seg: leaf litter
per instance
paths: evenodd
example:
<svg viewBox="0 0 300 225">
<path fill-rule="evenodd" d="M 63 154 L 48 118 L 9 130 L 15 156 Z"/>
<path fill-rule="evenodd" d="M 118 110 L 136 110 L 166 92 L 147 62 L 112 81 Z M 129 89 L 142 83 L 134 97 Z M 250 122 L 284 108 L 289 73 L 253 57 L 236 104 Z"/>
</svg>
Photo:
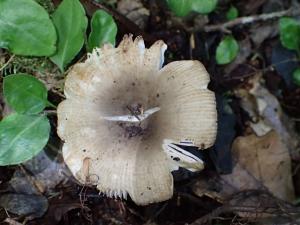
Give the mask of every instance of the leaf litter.
<svg viewBox="0 0 300 225">
<path fill-rule="evenodd" d="M 166 62 L 193 58 L 204 62 L 212 78 L 211 89 L 220 95 L 219 138 L 212 152 L 203 152 L 207 160 L 207 169 L 199 173 L 183 172 L 176 181 L 174 197 L 169 201 L 139 208 L 133 202 L 108 199 L 100 195 L 93 186 L 79 186 L 71 176 L 60 156 L 60 148 L 61 144 L 53 133 L 46 148 L 35 158 L 19 166 L 1 168 L 0 195 L 1 212 L 0 219 L 10 224 L 24 223 L 29 224 L 96 224 L 96 220 L 101 224 L 207 224 L 208 221 L 229 224 L 224 218 L 234 222 L 255 221 L 259 224 L 285 224 L 289 221 L 299 222 L 299 209 L 297 204 L 292 204 L 300 195 L 299 172 L 300 159 L 299 150 L 299 95 L 299 88 L 291 83 L 290 75 L 292 68 L 300 61 L 294 60 L 295 54 L 288 50 L 280 50 L 276 19 L 270 23 L 260 21 L 247 26 L 238 25 L 230 29 L 239 42 L 241 50 L 233 63 L 218 68 L 214 59 L 214 50 L 223 36 L 222 32 L 206 33 L 202 27 L 214 24 L 225 23 L 220 14 L 225 14 L 231 2 L 219 2 L 219 10 L 207 16 L 191 15 L 186 19 L 179 21 L 170 14 L 162 3 L 157 1 L 135 1 L 139 3 L 136 10 L 120 9 L 115 2 L 107 5 L 117 20 L 120 31 L 118 39 L 125 33 L 141 34 L 145 33 L 147 42 L 163 38 L 170 48 L 166 54 Z M 287 9 L 293 5 L 285 1 L 277 0 L 268 1 L 256 0 L 244 4 L 240 3 L 236 4 L 240 16 L 253 15 Z M 49 67 L 41 70 L 34 68 L 33 74 L 49 84 L 48 89 L 55 90 L 48 94 L 56 103 L 62 100 L 61 83 L 57 82 L 56 76 L 61 80 L 62 75 L 58 75 L 57 69 Z M 30 68 L 18 63 L 18 72 L 28 72 Z M 140 28 L 129 25 L 128 18 L 132 22 L 137 22 Z M 192 36 L 189 32 L 193 32 L 196 45 L 191 47 Z M 56 127 L 56 118 L 51 116 L 52 128 Z M 1 52 L 1 65 L 8 60 L 7 56 L 3 57 Z M 139 15 L 140 22 L 133 20 L 133 16 Z M 1 96 L 1 109 L 6 108 Z M 204 22 L 198 21 L 198 17 L 205 18 Z M 89 1 L 82 1 L 86 8 Z M 99 8 L 93 4 L 94 11 Z M 47 81 L 52 75 L 54 80 Z M 270 84 L 277 88 L 270 89 Z"/>
</svg>

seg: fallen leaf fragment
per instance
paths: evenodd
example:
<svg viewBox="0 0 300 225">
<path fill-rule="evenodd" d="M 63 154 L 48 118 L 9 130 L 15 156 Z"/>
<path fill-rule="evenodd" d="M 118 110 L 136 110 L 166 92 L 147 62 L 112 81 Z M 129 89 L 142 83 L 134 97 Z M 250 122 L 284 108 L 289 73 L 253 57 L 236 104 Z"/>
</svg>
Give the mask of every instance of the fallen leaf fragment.
<svg viewBox="0 0 300 225">
<path fill-rule="evenodd" d="M 4 208 L 8 211 L 14 214 L 30 217 L 28 218 L 37 218 L 42 217 L 47 210 L 48 208 L 48 199 L 41 195 L 35 195 L 13 194 L 5 194 L 1 196 L 0 197 L 0 206 Z"/>
<path fill-rule="evenodd" d="M 245 170 L 249 172 L 249 176 L 252 175 L 257 181 L 261 183 L 272 193 L 279 198 L 288 201 L 294 200 L 295 199 L 291 173 L 291 162 L 289 153 L 286 147 L 281 140 L 279 136 L 275 131 L 272 131 L 262 137 L 258 137 L 255 135 L 251 135 L 244 137 L 238 137 L 234 142 L 232 147 L 233 153 L 237 161 Z M 243 180 L 240 182 L 235 178 L 233 185 L 239 188 L 244 189 L 250 188 L 247 184 L 247 179 Z M 233 173 L 240 173 L 236 169 L 232 174 L 223 176 L 223 179 L 231 180 Z"/>
<path fill-rule="evenodd" d="M 217 176 L 218 175 L 212 176 L 206 180 L 202 179 L 195 184 L 193 188 L 194 193 L 200 197 L 204 195 L 215 199 L 223 203 L 231 196 L 239 192 L 252 189 L 253 190 L 259 190 L 268 191 L 278 198 L 290 202 L 295 198 L 291 172 L 291 161 L 289 153 L 286 147 L 278 135 L 274 130 L 261 137 L 259 137 L 253 134 L 248 136 L 236 138 L 233 144 L 232 149 L 234 161 L 234 166 L 232 174 Z"/>
</svg>

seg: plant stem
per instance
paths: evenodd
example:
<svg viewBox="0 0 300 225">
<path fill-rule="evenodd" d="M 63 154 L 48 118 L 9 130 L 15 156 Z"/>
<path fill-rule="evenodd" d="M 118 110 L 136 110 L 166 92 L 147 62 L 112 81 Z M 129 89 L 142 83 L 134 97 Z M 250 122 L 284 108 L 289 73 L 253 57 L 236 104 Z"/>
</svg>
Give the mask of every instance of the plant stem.
<svg viewBox="0 0 300 225">
<path fill-rule="evenodd" d="M 53 108 L 57 109 L 57 107 L 53 104 L 51 102 L 47 101 L 47 106 L 53 107 Z"/>
<path fill-rule="evenodd" d="M 44 110 L 44 112 L 43 113 L 48 116 L 51 115 L 56 115 L 57 113 L 57 111 L 55 110 Z"/>
<path fill-rule="evenodd" d="M 13 54 L 4 65 L 0 68 L 0 72 L 12 61 L 15 56 L 14 54 Z"/>
</svg>

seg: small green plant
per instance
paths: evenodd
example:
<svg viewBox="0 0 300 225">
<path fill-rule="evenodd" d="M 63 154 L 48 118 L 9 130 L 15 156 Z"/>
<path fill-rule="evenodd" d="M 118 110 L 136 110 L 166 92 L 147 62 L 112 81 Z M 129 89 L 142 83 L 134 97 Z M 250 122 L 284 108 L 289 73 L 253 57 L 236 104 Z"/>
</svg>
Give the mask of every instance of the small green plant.
<svg viewBox="0 0 300 225">
<path fill-rule="evenodd" d="M 1 23 L 0 30 L 0 48 L 4 48 L 17 55 L 38 56 L 49 56 L 55 53 L 56 49 L 55 45 L 57 38 L 54 26 L 47 12 L 38 4 L 32 0 L 0 0 L 0 21 L 5 21 L 5 23 Z"/>
<path fill-rule="evenodd" d="M 115 41 L 117 32 L 117 26 L 114 20 L 111 15 L 102 10 L 97 10 L 94 14 L 91 20 L 91 32 L 88 39 L 88 49 L 90 52 L 93 48 L 101 46 L 105 43 L 110 43 L 114 45 L 115 45 Z"/>
<path fill-rule="evenodd" d="M 167 0 L 167 3 L 169 7 L 176 16 L 183 17 L 188 15 L 192 11 L 203 14 L 207 14 L 215 10 L 218 0 Z"/>
<path fill-rule="evenodd" d="M 285 17 L 280 19 L 279 24 L 280 39 L 282 46 L 290 50 L 293 50 L 297 52 L 298 56 L 299 59 L 300 57 L 300 25 L 299 21 L 289 17 Z M 293 72 L 292 76 L 293 80 L 296 85 L 300 86 L 300 69 L 299 67 Z"/>
<path fill-rule="evenodd" d="M 117 27 L 112 17 L 102 10 L 96 11 L 92 18 L 91 25 L 91 34 L 86 34 L 88 22 L 84 9 L 79 0 L 63 0 L 58 7 L 50 17 L 46 10 L 33 0 L 0 0 L 0 21 L 6 21 L 0 27 L 0 48 L 6 49 L 13 54 L 24 56 L 45 56 L 57 65 L 59 69 L 63 72 L 74 58 L 76 57 L 85 44 L 86 36 L 89 37 L 85 48 L 90 51 L 95 47 L 99 47 L 108 42 L 114 44 L 117 31 Z M 14 112 L 0 121 L 0 166 L 18 164 L 30 159 L 40 152 L 46 144 L 48 140 L 50 131 L 50 123 L 43 111 L 47 106 L 56 107 L 47 100 L 47 90 L 43 83 L 33 76 L 27 74 L 16 73 L 3 78 L 3 92 L 6 103 Z"/>
<path fill-rule="evenodd" d="M 300 86 L 300 68 L 297 68 L 293 73 L 292 78 L 293 76 L 293 80 L 296 85 Z"/>
<path fill-rule="evenodd" d="M 225 37 L 224 37 L 217 47 L 216 52 L 216 58 L 217 64 L 224 65 L 222 64 L 227 64 L 233 61 L 236 57 L 239 51 L 239 47 L 238 43 L 233 36 L 227 36 Z"/>
<path fill-rule="evenodd" d="M 27 74 L 17 74 L 13 75 L 10 75 L 4 78 L 3 89 L 4 97 L 7 103 L 14 111 L 14 112 L 3 119 L 0 123 L 0 166 L 17 164 L 30 159 L 41 151 L 48 141 L 50 129 L 50 125 L 48 119 L 42 112 L 47 105 L 51 105 L 47 99 L 47 90 L 43 83 L 34 77 Z"/>
<path fill-rule="evenodd" d="M 60 69 L 63 72 L 68 64 L 72 61 L 82 48 L 85 40 L 88 21 L 84 9 L 79 0 L 63 0 L 51 16 L 52 22 L 46 10 L 33 0 L 2 0 L 0 3 L 0 20 L 8 22 L 0 26 L 0 48 L 4 48 L 17 55 L 30 56 L 48 56 Z M 103 11 L 99 10 L 93 16 L 91 23 L 91 31 L 87 47 L 90 52 L 93 47 L 100 46 L 107 42 L 114 43 L 117 31 L 116 25 L 112 17 Z"/>
<path fill-rule="evenodd" d="M 300 22 L 292 18 L 288 17 L 284 17 L 279 20 L 279 27 L 280 41 L 283 47 L 287 48 L 287 49 L 296 51 L 298 55 L 298 58 L 300 58 Z M 293 80 L 296 85 L 300 86 L 300 67 L 299 67 L 293 72 L 292 76 Z"/>
<path fill-rule="evenodd" d="M 298 53 L 300 50 L 300 23 L 294 19 L 292 18 L 285 17 L 280 19 L 279 23 L 280 39 L 283 46 L 288 49 L 297 51 Z"/>
<path fill-rule="evenodd" d="M 226 16 L 227 20 L 232 20 L 238 17 L 238 10 L 235 6 L 231 5 L 231 6 L 227 12 L 226 11 Z"/>
<path fill-rule="evenodd" d="M 7 102 L 17 113 L 30 114 L 36 114 L 41 112 L 46 106 L 51 105 L 47 100 L 47 90 L 43 83 L 36 79 L 35 77 L 24 74 L 14 74 L 16 75 L 11 75 L 4 78 L 3 89 L 4 96 Z"/>
<path fill-rule="evenodd" d="M 84 39 L 87 26 L 87 20 L 84 9 L 80 2 L 76 0 L 64 0 L 58 7 L 52 15 L 52 19 L 57 31 L 58 39 L 57 46 L 57 50 L 55 54 L 51 56 L 51 59 L 63 72 L 66 65 L 75 57 L 82 47 L 84 43 Z"/>
</svg>

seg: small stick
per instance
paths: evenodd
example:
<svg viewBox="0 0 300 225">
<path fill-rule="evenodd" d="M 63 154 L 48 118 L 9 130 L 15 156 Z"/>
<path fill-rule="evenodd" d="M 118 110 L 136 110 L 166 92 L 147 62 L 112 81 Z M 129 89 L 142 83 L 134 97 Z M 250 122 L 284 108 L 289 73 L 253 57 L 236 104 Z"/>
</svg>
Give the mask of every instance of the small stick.
<svg viewBox="0 0 300 225">
<path fill-rule="evenodd" d="M 0 72 L 8 65 L 9 65 L 10 62 L 14 59 L 15 55 L 12 55 L 4 65 L 0 68 Z"/>
<path fill-rule="evenodd" d="M 46 188 L 43 183 L 42 183 L 36 179 L 33 175 L 29 174 L 29 171 L 21 164 L 19 167 L 25 176 L 28 180 L 40 193 L 44 193 Z"/>
<path fill-rule="evenodd" d="M 282 17 L 285 16 L 295 16 L 300 14 L 300 10 L 299 8 L 295 9 L 289 8 L 291 9 L 271 13 L 267 13 L 258 15 L 251 16 L 241 17 L 235 19 L 221 24 L 211 25 L 204 26 L 204 31 L 207 32 L 211 32 L 220 31 L 226 33 L 230 33 L 232 32 L 228 29 L 238 25 L 243 25 L 253 23 L 259 21 L 264 21 Z"/>
</svg>

